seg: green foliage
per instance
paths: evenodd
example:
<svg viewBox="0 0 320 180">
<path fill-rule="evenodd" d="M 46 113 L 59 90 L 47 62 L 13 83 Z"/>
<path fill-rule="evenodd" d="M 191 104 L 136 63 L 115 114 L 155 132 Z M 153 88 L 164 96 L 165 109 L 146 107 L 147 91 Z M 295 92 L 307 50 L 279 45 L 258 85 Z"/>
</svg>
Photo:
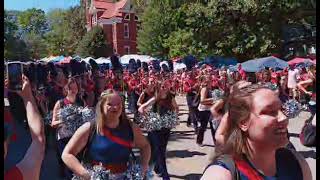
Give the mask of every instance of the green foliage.
<svg viewBox="0 0 320 180">
<path fill-rule="evenodd" d="M 224 1 L 216 0 L 200 1 L 183 0 L 179 1 L 167 0 L 162 1 L 148 0 L 149 4 L 142 15 L 142 27 L 138 34 L 138 49 L 143 53 L 168 57 L 183 56 L 190 53 L 199 57 L 210 55 L 233 56 L 239 59 L 240 61 L 258 57 L 266 56 L 281 50 L 282 46 L 281 40 L 282 36 L 282 28 L 288 24 L 299 23 L 311 24 L 314 19 L 307 16 L 305 10 L 315 10 L 315 0 L 304 1 L 300 0 L 293 1 L 283 0 L 238 0 Z"/>
<path fill-rule="evenodd" d="M 18 17 L 18 22 L 19 24 L 26 33 L 35 33 L 41 35 L 43 35 L 47 30 L 47 23 L 45 13 L 44 11 L 40 9 L 33 8 L 22 12 Z"/>
<path fill-rule="evenodd" d="M 46 35 L 46 39 L 48 46 L 48 50 L 51 55 L 64 55 L 66 56 L 73 55 L 79 43 L 82 38 L 86 33 L 85 23 L 85 16 L 83 8 L 79 6 L 71 7 L 71 8 L 67 10 L 56 9 L 49 12 L 47 16 L 48 20 L 50 24 L 50 31 Z"/>
<path fill-rule="evenodd" d="M 9 60 L 26 61 L 29 59 L 30 55 L 28 48 L 24 41 L 18 38 L 12 37 L 8 37 L 5 44 L 4 51 L 4 58 Z"/>
<path fill-rule="evenodd" d="M 15 36 L 18 29 L 17 23 L 16 25 L 15 22 L 11 19 L 10 18 L 7 11 L 5 9 L 4 14 L 4 36 L 5 40 Z"/>
<path fill-rule="evenodd" d="M 76 53 L 82 57 L 88 57 L 88 56 L 96 58 L 101 57 L 105 57 L 112 52 L 112 50 L 109 44 L 107 44 L 107 43 L 104 36 L 103 30 L 100 26 L 96 26 L 90 30 L 82 39 L 79 44 L 76 50 Z"/>
<path fill-rule="evenodd" d="M 26 44 L 29 48 L 30 54 L 32 59 L 38 59 L 43 58 L 47 56 L 47 46 L 45 41 L 40 35 L 33 33 L 29 33 L 25 36 L 25 40 Z"/>
<path fill-rule="evenodd" d="M 81 40 L 85 35 L 87 33 L 86 24 L 85 13 L 85 9 L 80 6 L 76 6 L 69 9 L 68 9 L 65 16 L 66 36 L 65 35 L 66 43 L 66 48 L 68 55 L 73 55 Z"/>
<path fill-rule="evenodd" d="M 58 9 L 51 10 L 46 16 L 43 10 L 33 8 L 22 12 L 16 11 L 5 11 L 4 27 L 5 33 L 5 52 L 9 58 L 11 57 L 12 51 L 19 47 L 23 48 L 25 46 L 29 49 L 28 53 L 33 58 L 37 59 L 51 55 L 74 55 L 76 49 L 83 36 L 86 34 L 86 30 L 85 25 L 86 25 L 84 8 L 79 6 L 75 6 L 66 10 Z M 17 42 L 21 44 L 16 47 L 11 47 L 13 42 Z M 8 47 L 6 43 L 10 38 L 10 43 Z M 24 48 L 18 51 L 24 52 Z M 22 39 L 20 41 L 16 38 Z"/>
<path fill-rule="evenodd" d="M 64 37 L 68 36 L 66 24 L 65 22 L 66 10 L 58 9 L 54 9 L 47 14 L 47 18 L 50 25 L 50 31 L 45 35 L 45 39 L 47 44 L 48 51 L 50 55 L 66 55 L 65 45 L 66 43 L 66 38 Z"/>
</svg>

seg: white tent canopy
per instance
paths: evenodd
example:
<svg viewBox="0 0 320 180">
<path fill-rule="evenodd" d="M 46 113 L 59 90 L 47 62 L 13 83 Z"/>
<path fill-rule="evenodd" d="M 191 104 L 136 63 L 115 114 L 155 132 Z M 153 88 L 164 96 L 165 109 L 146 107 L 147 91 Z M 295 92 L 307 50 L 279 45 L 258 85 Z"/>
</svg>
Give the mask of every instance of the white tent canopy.
<svg viewBox="0 0 320 180">
<path fill-rule="evenodd" d="M 169 65 L 167 61 L 163 61 L 161 62 L 160 63 L 160 67 L 164 64 L 169 67 Z"/>
<path fill-rule="evenodd" d="M 95 60 L 97 64 L 111 63 L 110 56 L 109 58 L 101 57 Z"/>
<path fill-rule="evenodd" d="M 173 67 L 174 71 L 175 71 L 186 68 L 186 65 L 183 63 L 173 63 Z"/>
<path fill-rule="evenodd" d="M 123 55 L 120 59 L 121 64 L 129 64 L 129 60 L 131 59 L 135 59 L 137 62 L 138 58 L 141 62 L 145 62 L 148 63 L 153 60 L 157 60 L 156 59 L 150 56 L 146 55 L 131 54 L 129 55 Z"/>
<path fill-rule="evenodd" d="M 89 60 L 91 59 L 95 60 L 95 59 L 91 57 L 87 57 L 81 60 L 84 61 L 89 64 Z"/>
</svg>

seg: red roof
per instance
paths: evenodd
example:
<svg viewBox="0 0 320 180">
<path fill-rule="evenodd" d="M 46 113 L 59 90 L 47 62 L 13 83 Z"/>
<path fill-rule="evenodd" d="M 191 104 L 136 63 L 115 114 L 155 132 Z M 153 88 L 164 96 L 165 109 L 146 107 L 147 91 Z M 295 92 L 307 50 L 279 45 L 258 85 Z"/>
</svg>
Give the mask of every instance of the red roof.
<svg viewBox="0 0 320 180">
<path fill-rule="evenodd" d="M 122 0 L 118 2 L 114 3 L 110 2 L 95 0 L 93 2 L 94 7 L 97 9 L 103 9 L 105 10 L 101 17 L 100 18 L 108 19 L 109 18 L 117 16 L 121 16 L 121 12 L 120 14 L 119 10 L 122 9 L 127 2 L 127 0 Z"/>
</svg>

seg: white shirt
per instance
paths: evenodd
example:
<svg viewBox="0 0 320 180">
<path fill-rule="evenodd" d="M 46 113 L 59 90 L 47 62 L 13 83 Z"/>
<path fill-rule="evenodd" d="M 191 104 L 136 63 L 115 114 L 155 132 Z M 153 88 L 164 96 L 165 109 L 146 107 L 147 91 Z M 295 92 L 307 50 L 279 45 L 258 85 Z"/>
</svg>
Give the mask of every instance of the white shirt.
<svg viewBox="0 0 320 180">
<path fill-rule="evenodd" d="M 288 85 L 287 83 L 288 88 L 296 88 L 298 80 L 299 74 L 299 70 L 297 69 L 293 69 L 295 70 L 289 70 L 288 73 Z"/>
</svg>

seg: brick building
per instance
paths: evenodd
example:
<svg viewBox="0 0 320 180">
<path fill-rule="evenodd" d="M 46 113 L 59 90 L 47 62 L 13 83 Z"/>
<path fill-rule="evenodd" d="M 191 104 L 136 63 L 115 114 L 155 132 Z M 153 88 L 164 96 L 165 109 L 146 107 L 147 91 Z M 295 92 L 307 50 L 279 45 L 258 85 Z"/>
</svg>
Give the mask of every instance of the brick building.
<svg viewBox="0 0 320 180">
<path fill-rule="evenodd" d="M 137 54 L 137 45 L 136 41 L 137 33 L 137 29 L 139 25 L 139 20 L 135 13 L 133 6 L 130 0 L 122 0 L 118 1 L 114 0 L 85 0 L 86 11 L 87 29 L 88 31 L 93 27 L 97 25 L 103 26 L 104 33 L 108 43 L 110 44 L 113 50 L 113 53 L 119 54 L 121 56 L 125 54 Z M 107 57 L 111 54 L 106 54 Z"/>
</svg>

